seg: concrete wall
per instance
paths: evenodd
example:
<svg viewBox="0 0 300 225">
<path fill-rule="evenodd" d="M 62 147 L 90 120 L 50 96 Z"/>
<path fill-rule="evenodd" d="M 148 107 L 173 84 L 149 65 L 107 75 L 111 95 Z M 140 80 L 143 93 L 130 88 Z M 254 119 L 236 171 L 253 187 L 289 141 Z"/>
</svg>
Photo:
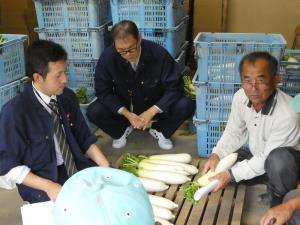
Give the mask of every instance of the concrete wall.
<svg viewBox="0 0 300 225">
<path fill-rule="evenodd" d="M 26 34 L 30 36 L 31 41 L 37 38 L 37 34 L 34 31 L 34 27 L 37 26 L 35 10 L 33 0 L 0 0 L 0 33 L 13 33 Z"/>
<path fill-rule="evenodd" d="M 227 32 L 264 33 L 282 33 L 288 42 L 291 47 L 294 36 L 294 31 L 297 25 L 300 25 L 300 0 L 228 0 Z M 37 38 L 36 34 L 33 30 L 37 25 L 33 0 L 0 0 L 0 33 L 21 33 L 28 34 L 32 40 Z M 194 13 L 193 36 L 194 38 L 200 31 L 215 32 L 221 32 L 222 14 L 222 0 L 194 0 Z M 189 4 L 190 0 L 185 0 L 185 11 L 188 12 Z"/>
<path fill-rule="evenodd" d="M 297 25 L 300 25 L 300 0 L 253 0 L 249 1 L 237 0 L 230 0 L 228 11 L 228 32 L 250 32 L 281 33 L 286 39 L 290 47 L 294 37 L 294 31 Z"/>
<path fill-rule="evenodd" d="M 294 31 L 297 25 L 300 25 L 300 1 L 298 0 L 228 0 L 227 32 L 261 33 L 282 33 L 288 42 L 289 47 L 291 47 L 294 36 Z M 193 35 L 196 36 L 197 33 L 201 31 L 217 32 L 221 31 L 222 0 L 195 0 L 194 9 L 194 19 L 195 17 L 194 31 Z"/>
</svg>

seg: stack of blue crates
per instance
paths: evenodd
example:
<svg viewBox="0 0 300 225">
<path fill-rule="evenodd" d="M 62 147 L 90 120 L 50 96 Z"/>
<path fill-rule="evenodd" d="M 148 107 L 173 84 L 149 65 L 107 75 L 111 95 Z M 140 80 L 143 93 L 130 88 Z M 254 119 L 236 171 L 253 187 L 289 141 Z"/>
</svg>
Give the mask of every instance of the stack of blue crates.
<svg viewBox="0 0 300 225">
<path fill-rule="evenodd" d="M 0 112 L 2 107 L 2 106 L 18 94 L 23 88 L 26 80 L 25 75 L 25 68 L 24 49 L 23 42 L 28 39 L 26 35 L 6 34 L 0 34 L 6 41 L 0 44 Z"/>
<path fill-rule="evenodd" d="M 280 75 L 281 79 L 280 88 L 281 89 L 286 93 L 292 96 L 293 97 L 299 93 L 300 93 L 300 50 L 298 50 L 286 49 L 284 55 L 283 59 L 280 63 Z"/>
<path fill-rule="evenodd" d="M 93 100 L 95 96 L 94 85 L 94 74 L 97 61 L 105 47 L 110 44 L 110 36 L 108 28 L 111 24 L 111 17 L 110 4 L 109 0 L 34 0 L 38 24 L 38 26 L 35 30 L 38 34 L 40 39 L 49 40 L 56 42 L 64 47 L 68 54 L 68 69 L 69 87 L 75 90 L 80 87 L 85 87 L 87 90 L 87 96 L 89 100 Z M 81 107 L 82 111 L 86 110 L 88 104 L 82 104 Z M 94 128 L 87 119 L 88 124 L 93 131 Z"/>
<path fill-rule="evenodd" d="M 38 33 L 40 39 L 49 40 L 56 42 L 64 47 L 68 54 L 69 87 L 73 89 L 83 86 L 87 88 L 89 99 L 93 98 L 94 94 L 94 72 L 96 63 L 105 47 L 109 44 L 109 38 L 108 27 L 111 23 L 110 5 L 109 0 L 34 0 L 38 24 L 39 27 L 34 30 Z"/>
<path fill-rule="evenodd" d="M 179 65 L 181 71 L 184 69 L 187 43 L 186 42 L 186 34 L 188 19 L 189 18 L 184 16 L 184 11 L 183 0 L 164 0 L 160 1 L 154 0 L 110 0 L 113 24 L 125 19 L 134 21 L 137 25 L 142 35 L 142 38 L 153 41 L 166 48 Z"/>
<path fill-rule="evenodd" d="M 193 80 L 193 84 L 196 88 L 196 113 L 194 120 L 197 130 L 197 140 L 198 154 L 202 157 L 208 157 L 220 138 L 225 128 L 230 113 L 232 100 L 234 94 L 241 86 L 240 75 L 238 69 L 240 61 L 244 55 L 254 51 L 267 51 L 279 60 L 280 60 L 284 52 L 286 42 L 282 35 L 276 34 L 253 34 L 231 33 L 199 33 L 194 40 L 195 52 L 198 68 Z"/>
</svg>

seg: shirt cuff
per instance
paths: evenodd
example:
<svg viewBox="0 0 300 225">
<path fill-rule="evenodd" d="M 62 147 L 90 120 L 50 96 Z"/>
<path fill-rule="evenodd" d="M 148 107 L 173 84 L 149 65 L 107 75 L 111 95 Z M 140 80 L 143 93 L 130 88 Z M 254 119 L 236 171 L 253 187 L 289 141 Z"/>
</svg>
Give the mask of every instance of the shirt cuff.
<svg viewBox="0 0 300 225">
<path fill-rule="evenodd" d="M 163 113 L 163 112 L 158 106 L 154 105 L 154 107 L 156 107 L 159 111 L 159 113 Z"/>
<path fill-rule="evenodd" d="M 119 108 L 117 112 L 119 113 L 117 114 L 123 115 L 121 114 L 123 110 L 124 109 L 125 109 L 124 105 L 123 107 Z"/>
<path fill-rule="evenodd" d="M 7 174 L 2 177 L 5 179 L 3 179 L 8 185 L 12 187 L 16 185 L 14 184 L 19 184 L 23 183 L 23 182 L 25 178 L 28 174 L 30 172 L 30 168 L 24 165 L 20 166 L 18 166 L 11 169 Z"/>
</svg>

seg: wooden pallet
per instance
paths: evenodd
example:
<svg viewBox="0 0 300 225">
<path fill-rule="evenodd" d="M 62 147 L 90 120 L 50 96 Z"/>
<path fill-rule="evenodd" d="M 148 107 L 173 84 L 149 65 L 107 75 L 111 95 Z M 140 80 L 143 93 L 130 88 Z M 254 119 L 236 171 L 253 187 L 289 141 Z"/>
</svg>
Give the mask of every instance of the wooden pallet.
<svg viewBox="0 0 300 225">
<path fill-rule="evenodd" d="M 183 198 L 183 194 L 179 191 L 180 185 L 171 185 L 169 189 L 163 192 L 151 193 L 158 196 L 162 196 L 167 198 L 173 201 L 179 205 L 177 209 L 173 211 L 175 217 L 172 222 L 176 225 L 240 225 L 246 189 L 246 185 L 229 185 L 223 190 L 216 193 L 213 193 L 200 199 L 200 200 L 196 205 L 192 205 L 190 202 Z M 192 164 L 196 166 L 197 168 L 202 169 L 205 162 L 206 161 L 202 159 L 198 158 L 197 159 L 193 159 Z M 196 182 L 200 175 L 198 174 L 191 179 Z"/>
</svg>

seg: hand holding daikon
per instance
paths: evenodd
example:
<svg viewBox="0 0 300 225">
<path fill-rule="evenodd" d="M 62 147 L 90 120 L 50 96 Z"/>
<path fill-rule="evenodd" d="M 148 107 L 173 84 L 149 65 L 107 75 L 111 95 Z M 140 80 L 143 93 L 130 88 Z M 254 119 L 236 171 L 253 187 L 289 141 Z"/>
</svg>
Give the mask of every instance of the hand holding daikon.
<svg viewBox="0 0 300 225">
<path fill-rule="evenodd" d="M 193 182 L 189 184 L 184 185 L 181 189 L 185 198 L 186 198 L 194 204 L 198 202 L 194 198 L 195 194 L 199 188 L 207 185 L 211 183 L 210 178 L 216 176 L 220 175 L 224 176 L 221 173 L 226 171 L 232 167 L 236 161 L 237 159 L 237 153 L 233 153 L 220 160 L 214 172 L 210 171 L 209 171 L 198 179 L 197 182 Z M 223 182 L 224 181 L 219 181 L 220 183 L 214 183 L 214 187 L 209 189 L 211 191 L 215 189 L 218 185 Z"/>
</svg>

